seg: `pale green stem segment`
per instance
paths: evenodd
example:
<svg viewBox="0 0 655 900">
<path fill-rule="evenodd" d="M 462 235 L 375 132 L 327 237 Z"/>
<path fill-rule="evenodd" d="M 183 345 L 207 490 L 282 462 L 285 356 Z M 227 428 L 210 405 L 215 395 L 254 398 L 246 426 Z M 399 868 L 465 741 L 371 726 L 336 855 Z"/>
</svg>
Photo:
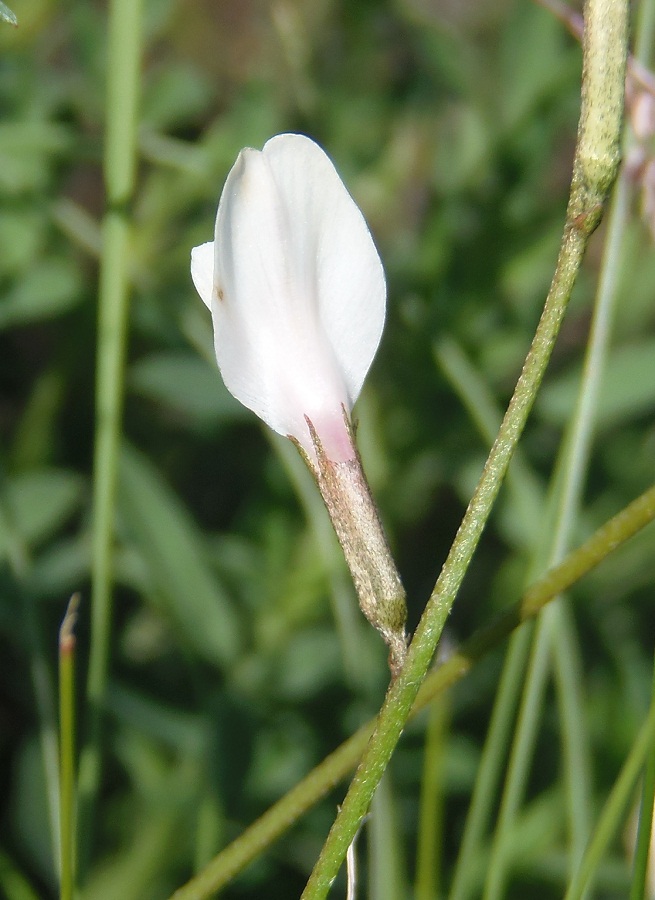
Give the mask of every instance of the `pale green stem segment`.
<svg viewBox="0 0 655 900">
<path fill-rule="evenodd" d="M 579 269 L 588 239 L 600 220 L 603 206 L 618 168 L 627 48 L 628 0 L 587 0 L 585 7 L 582 100 L 570 198 L 557 267 L 537 331 L 506 414 L 478 484 L 408 652 L 406 663 L 388 691 L 374 732 L 302 896 L 303 900 L 319 900 L 327 895 L 397 743 L 432 658 L 442 630 L 485 525 L 542 380 Z"/>
<path fill-rule="evenodd" d="M 377 900 L 395 900 L 409 896 L 410 892 L 404 867 L 406 856 L 403 838 L 404 830 L 399 812 L 397 793 L 389 770 L 385 774 L 376 793 L 366 820 L 366 834 L 368 846 L 368 864 L 367 868 L 368 896 Z M 357 900 L 363 896 L 363 887 L 355 882 L 355 889 L 347 900 Z"/>
<path fill-rule="evenodd" d="M 112 0 L 109 6 L 107 72 L 107 107 L 104 164 L 107 210 L 103 222 L 99 290 L 96 398 L 96 426 L 94 466 L 91 631 L 90 659 L 87 686 L 88 722 L 86 741 L 80 757 L 79 796 L 80 835 L 86 846 L 81 858 L 84 863 L 88 854 L 94 805 L 100 779 L 101 752 L 100 747 L 101 716 L 106 689 L 112 610 L 112 577 L 115 503 L 118 455 L 121 427 L 129 293 L 130 223 L 129 209 L 135 186 L 137 112 L 140 78 L 142 0 Z"/>
<path fill-rule="evenodd" d="M 606 802 L 580 866 L 565 895 L 564 900 L 583 900 L 593 883 L 593 878 L 600 864 L 606 856 L 610 844 L 616 834 L 618 826 L 624 819 L 626 811 L 633 796 L 636 784 L 647 756 L 655 741 L 655 704 L 652 704 L 647 717 L 634 743 L 617 780 Z"/>
<path fill-rule="evenodd" d="M 584 718 L 575 676 L 577 653 L 572 624 L 565 608 L 552 604 L 542 618 L 530 668 L 531 678 L 526 682 L 525 675 L 532 631 L 525 628 L 513 636 L 507 653 L 479 766 L 450 889 L 449 900 L 462 900 L 474 894 L 480 881 L 486 876 L 488 890 L 502 888 L 502 873 L 505 867 L 505 842 L 500 840 L 510 829 L 514 814 L 522 795 L 521 787 L 533 750 L 533 737 L 537 730 L 540 713 L 533 699 L 543 693 L 543 686 L 533 683 L 537 674 L 547 675 L 550 671 L 543 641 L 547 639 L 553 652 L 558 688 L 558 701 L 562 709 L 562 736 L 565 782 L 574 786 L 567 793 L 571 798 L 572 846 L 577 847 L 577 834 L 587 835 L 585 808 L 587 778 L 583 770 L 586 757 L 582 734 Z M 436 359 L 486 440 L 492 443 L 500 418 L 494 407 L 494 400 L 484 382 L 455 344 L 444 340 L 435 350 Z M 524 543 L 533 553 L 544 533 L 551 545 L 557 543 L 563 520 L 559 516 L 556 528 L 542 527 L 544 502 L 539 483 L 516 450 L 507 479 L 507 487 L 513 512 Z M 506 764 L 507 751 L 519 693 L 525 682 L 525 691 L 504 794 L 491 855 L 481 853 L 481 843 L 493 811 L 497 787 Z M 564 554 L 560 552 L 550 565 L 559 562 Z M 539 564 L 535 563 L 532 570 L 539 572 Z"/>
<path fill-rule="evenodd" d="M 499 814 L 486 873 L 484 900 L 499 900 L 504 894 L 510 866 L 510 841 L 534 752 L 546 683 L 553 669 L 560 713 L 564 781 L 566 792 L 570 842 L 569 864 L 572 871 L 579 864 L 588 838 L 591 817 L 590 758 L 584 734 L 584 707 L 577 673 L 579 654 L 572 620 L 563 599 L 551 606 L 538 624 L 507 772 Z M 609 215 L 603 258 L 590 333 L 577 400 L 562 445 L 553 482 L 554 518 L 548 529 L 544 548 L 547 565 L 552 567 L 562 559 L 569 545 L 582 494 L 593 436 L 597 403 L 617 299 L 618 281 L 625 229 L 629 212 L 629 190 L 627 173 L 623 172 L 617 182 Z"/>
<path fill-rule="evenodd" d="M 647 896 L 649 869 L 649 860 L 653 828 L 653 814 L 655 799 L 655 739 L 650 744 L 649 754 L 644 775 L 631 888 L 630 900 L 644 900 Z M 655 32 L 655 0 L 641 0 L 635 31 L 635 56 L 637 62 L 645 67 L 650 65 L 653 54 L 653 36 Z M 655 661 L 654 666 L 651 700 L 651 706 L 655 708 Z"/>
<path fill-rule="evenodd" d="M 461 646 L 445 663 L 425 679 L 411 711 L 413 717 L 439 695 L 463 678 L 484 655 L 495 648 L 521 624 L 535 617 L 543 607 L 559 594 L 569 588 L 623 544 L 655 519 L 655 485 L 599 529 L 578 549 L 567 556 L 563 563 L 548 572 L 530 587 L 521 600 L 495 621 L 481 629 Z M 290 827 L 314 804 L 345 777 L 359 759 L 372 733 L 375 723 L 371 720 L 363 726 L 233 842 L 213 859 L 201 873 L 175 892 L 170 900 L 205 900 L 227 885 L 238 873 Z"/>
<path fill-rule="evenodd" d="M 522 685 L 525 679 L 525 669 L 534 630 L 526 626 L 511 636 L 495 698 L 490 723 L 480 760 L 448 896 L 449 900 L 465 900 L 474 893 L 488 871 L 487 854 L 482 852 L 481 844 L 493 811 L 498 785 L 506 762 L 507 748 Z M 486 442 L 492 443 L 502 417 L 495 407 L 495 400 L 484 381 L 471 365 L 459 347 L 451 341 L 441 341 L 435 349 L 436 359 Z M 514 517 L 520 530 L 524 545 L 532 551 L 541 536 L 544 502 L 542 487 L 517 448 L 507 478 L 506 486 Z"/>
<path fill-rule="evenodd" d="M 617 301 L 619 276 L 623 260 L 625 231 L 631 212 L 632 185 L 629 173 L 624 169 L 619 175 L 610 209 L 598 289 L 577 402 L 563 446 L 554 481 L 556 507 L 549 566 L 561 561 L 568 546 L 583 487 L 594 429 L 594 420 Z M 584 710 L 580 693 L 580 680 L 576 675 L 577 645 L 567 609 L 561 604 L 550 607 L 538 627 L 532 662 L 542 653 L 542 643 L 550 644 L 556 678 L 558 704 L 561 709 L 564 782 L 566 790 L 570 838 L 569 866 L 573 872 L 579 864 L 587 842 L 590 825 L 589 753 L 584 739 Z M 517 729 L 500 813 L 487 870 L 484 900 L 498 900 L 504 893 L 509 863 L 507 855 L 510 837 L 534 750 L 540 708 L 532 708 L 532 734 L 524 734 L 521 728 Z M 649 1 L 642 4 L 636 30 L 637 56 L 643 62 L 649 61 L 640 55 L 652 44 L 652 23 L 649 27 L 647 7 L 654 4 Z M 529 679 L 524 692 L 524 706 L 530 706 L 535 688 Z M 624 143 L 627 154 L 633 141 L 628 127 Z M 535 670 L 545 680 L 550 672 L 543 667 Z"/>
<path fill-rule="evenodd" d="M 649 858 L 651 847 L 653 820 L 653 810 L 655 799 L 655 737 L 650 744 L 644 776 L 635 849 L 630 900 L 646 900 L 648 895 L 649 873 Z M 655 663 L 654 666 L 651 693 L 651 707 L 655 709 Z"/>
<path fill-rule="evenodd" d="M 75 641 L 74 630 L 80 596 L 75 593 L 71 598 L 59 632 L 59 708 L 60 810 L 60 900 L 73 900 L 76 880 L 75 801 L 75 709 L 74 686 Z"/>
<path fill-rule="evenodd" d="M 417 859 L 414 897 L 418 900 L 437 900 L 441 896 L 442 866 L 442 855 L 444 831 L 444 766 L 450 715 L 449 697 L 443 696 L 434 701 L 430 708 L 424 748 L 419 811 Z"/>
</svg>

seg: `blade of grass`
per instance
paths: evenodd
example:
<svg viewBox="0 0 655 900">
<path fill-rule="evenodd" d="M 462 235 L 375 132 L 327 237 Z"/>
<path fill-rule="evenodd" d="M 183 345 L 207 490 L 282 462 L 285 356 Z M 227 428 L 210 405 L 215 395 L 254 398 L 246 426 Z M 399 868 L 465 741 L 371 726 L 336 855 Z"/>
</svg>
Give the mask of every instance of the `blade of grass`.
<svg viewBox="0 0 655 900">
<path fill-rule="evenodd" d="M 416 900 L 437 900 L 441 894 L 444 809 L 444 793 L 443 784 L 445 749 L 450 717 L 450 707 L 449 698 L 446 694 L 431 705 L 425 739 L 423 770 L 420 797 L 415 892 Z"/>
<path fill-rule="evenodd" d="M 477 872 L 476 862 L 480 855 L 483 835 L 489 822 L 504 760 L 520 691 L 522 674 L 525 670 L 534 628 L 525 626 L 512 635 L 506 656 L 479 765 L 450 889 L 449 900 L 465 900 L 477 888 L 473 880 Z"/>
<path fill-rule="evenodd" d="M 653 811 L 655 799 L 655 741 L 653 741 L 649 751 L 644 778 L 641 801 L 636 843 L 631 886 L 630 900 L 645 900 L 649 874 L 649 857 L 651 849 L 651 843 L 653 819 Z M 654 666 L 651 699 L 651 706 L 655 708 L 655 664 Z"/>
<path fill-rule="evenodd" d="M 112 609 L 112 574 L 115 501 L 127 334 L 129 288 L 130 206 L 135 185 L 137 108 L 140 78 L 142 0 L 111 0 L 108 16 L 107 103 L 104 163 L 107 209 L 103 222 L 103 239 L 100 269 L 97 349 L 96 424 L 94 468 L 91 627 L 89 670 L 87 682 L 87 736 L 80 756 L 79 787 L 80 862 L 83 873 L 90 851 L 95 801 L 100 780 L 101 752 L 101 722 L 107 679 Z"/>
<path fill-rule="evenodd" d="M 616 782 L 603 808 L 589 845 L 565 895 L 564 900 L 582 900 L 592 886 L 594 874 L 605 857 L 608 847 L 626 814 L 632 795 L 648 754 L 655 742 L 655 703 L 652 703 L 647 718 L 637 736 Z"/>
<path fill-rule="evenodd" d="M 75 819 L 75 719 L 74 677 L 75 645 L 74 630 L 79 602 L 79 594 L 74 594 L 70 600 L 59 633 L 59 703 L 60 815 L 60 900 L 73 900 L 76 880 Z"/>
<path fill-rule="evenodd" d="M 370 815 L 367 819 L 369 858 L 368 893 L 369 900 L 396 900 L 401 897 L 407 897 L 409 892 L 404 870 L 404 850 L 402 838 L 403 832 L 399 825 L 397 804 L 392 780 L 387 772 L 379 785 L 372 802 Z"/>
<path fill-rule="evenodd" d="M 451 897 L 460 898 L 467 896 L 472 886 L 471 879 L 477 870 L 473 863 L 474 856 L 478 855 L 482 835 L 491 816 L 493 800 L 509 741 L 509 734 L 519 689 L 528 663 L 529 645 L 527 632 L 512 639 L 496 699 L 489 733 L 484 747 L 451 888 Z M 574 809 L 584 808 L 586 776 L 582 763 L 587 757 L 582 738 L 582 704 L 579 690 L 573 676 L 576 671 L 577 645 L 571 633 L 571 625 L 563 618 L 564 612 L 559 605 L 552 608 L 553 624 L 558 635 L 552 644 L 563 712 L 568 726 L 562 730 L 567 751 L 566 756 L 572 763 L 566 770 L 574 770 L 573 787 L 578 795 Z M 500 416 L 495 409 L 494 401 L 484 383 L 457 346 L 450 342 L 442 342 L 435 350 L 436 359 L 460 396 L 485 439 L 491 441 Z M 515 516 L 520 520 L 522 533 L 526 536 L 526 543 L 535 553 L 539 536 L 535 523 L 541 528 L 543 502 L 536 479 L 518 452 L 508 473 L 508 487 Z M 533 696 L 542 693 L 545 685 L 533 685 Z M 524 743 L 524 763 L 529 755 L 529 743 Z M 515 808 L 520 797 L 520 790 L 515 786 Z M 509 807 L 505 805 L 505 819 L 509 825 Z M 543 666 L 541 671 L 545 679 L 548 670 Z M 524 772 L 525 764 L 518 771 Z"/>
<path fill-rule="evenodd" d="M 487 447 L 492 444 L 502 419 L 502 414 L 482 375 L 475 368 L 455 341 L 451 339 L 444 339 L 433 347 L 435 360 L 457 394 L 483 439 Z M 517 531 L 524 539 L 528 548 L 534 547 L 541 531 L 542 512 L 545 500 L 544 491 L 539 479 L 519 449 L 515 453 L 507 475 L 507 488 L 513 512 L 519 523 Z"/>
<path fill-rule="evenodd" d="M 541 614 L 537 630 L 537 636 L 533 643 L 529 664 L 525 677 L 525 686 L 517 720 L 517 724 L 508 766 L 508 773 L 488 864 L 483 896 L 483 900 L 497 900 L 504 895 L 507 864 L 512 855 L 508 836 L 511 832 L 521 800 L 523 789 L 527 776 L 536 734 L 540 721 L 541 706 L 550 664 L 549 642 L 539 638 L 539 632 L 546 632 L 551 626 L 550 607 Z"/>
<path fill-rule="evenodd" d="M 33 887 L 31 886 L 26 877 L 16 866 L 11 858 L 5 853 L 3 849 L 0 849 L 0 888 L 3 892 L 2 896 L 9 900 L 40 900 L 39 895 Z"/>
<path fill-rule="evenodd" d="M 533 628 L 524 628 L 512 637 L 506 657 L 478 770 L 449 894 L 450 900 L 463 900 L 475 889 L 474 880 L 480 868 L 474 864 L 480 856 L 482 837 L 492 816 L 493 803 L 510 739 L 510 731 L 515 715 L 520 689 L 528 662 Z M 435 349 L 436 360 L 465 405 L 484 439 L 491 444 L 501 418 L 494 399 L 479 373 L 473 367 L 458 346 L 451 341 L 442 341 Z M 507 485 L 514 515 L 520 523 L 520 532 L 524 537 L 526 546 L 534 552 L 542 528 L 543 490 L 518 449 L 507 475 Z"/>
</svg>

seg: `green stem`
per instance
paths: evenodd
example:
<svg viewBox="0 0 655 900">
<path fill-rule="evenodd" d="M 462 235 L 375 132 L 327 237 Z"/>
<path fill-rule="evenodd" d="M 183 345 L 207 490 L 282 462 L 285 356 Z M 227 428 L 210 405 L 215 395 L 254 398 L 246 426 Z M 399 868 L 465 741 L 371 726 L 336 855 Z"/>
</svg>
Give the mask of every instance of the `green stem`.
<svg viewBox="0 0 655 900">
<path fill-rule="evenodd" d="M 600 220 L 602 208 L 617 172 L 627 49 L 628 4 L 622 0 L 587 0 L 583 49 L 582 105 L 567 218 L 555 275 L 530 351 L 492 450 L 411 645 L 406 662 L 388 692 L 377 721 L 377 725 L 302 896 L 304 900 L 317 900 L 326 897 L 402 732 L 448 616 L 485 525 L 538 391 L 590 236 Z"/>
<path fill-rule="evenodd" d="M 445 752 L 450 714 L 450 704 L 448 696 L 440 698 L 431 705 L 426 733 L 419 812 L 415 896 L 417 900 L 438 900 L 441 891 L 442 865 L 441 857 L 444 831 L 444 772 Z"/>
<path fill-rule="evenodd" d="M 655 741 L 653 741 L 649 749 L 642 792 L 630 896 L 630 900 L 643 900 L 647 895 L 649 854 L 650 856 L 655 794 Z M 655 665 L 654 665 L 651 695 L 651 707 L 655 709 Z"/>
<path fill-rule="evenodd" d="M 579 548 L 567 556 L 563 563 L 548 572 L 528 589 L 521 600 L 495 621 L 482 628 L 469 639 L 440 667 L 426 678 L 416 698 L 410 715 L 415 716 L 438 696 L 464 677 L 478 661 L 495 648 L 521 624 L 535 617 L 543 607 L 559 594 L 569 588 L 639 531 L 655 519 L 655 485 L 600 528 Z M 310 773 L 241 835 L 211 861 L 203 871 L 175 892 L 170 900 L 204 900 L 223 888 L 249 863 L 289 828 L 310 808 L 347 775 L 360 758 L 376 722 L 369 721 Z"/>
<path fill-rule="evenodd" d="M 555 624 L 550 644 L 560 716 L 564 780 L 566 794 L 570 836 L 570 851 L 569 856 L 570 872 L 579 863 L 585 848 L 591 826 L 591 773 L 590 754 L 587 737 L 585 705 L 581 688 L 581 668 L 579 646 L 575 625 L 568 600 L 563 603 L 561 599 L 553 605 Z"/>
<path fill-rule="evenodd" d="M 487 826 L 499 780 L 511 726 L 513 721 L 534 628 L 525 627 L 518 630 L 511 638 L 494 704 L 490 723 L 475 782 L 449 895 L 449 900 L 464 900 L 471 894 L 476 874 L 476 862 L 480 857 L 480 849 L 483 835 Z"/>
<path fill-rule="evenodd" d="M 509 760 L 507 781 L 503 793 L 497 825 L 488 865 L 483 900 L 500 900 L 504 893 L 508 855 L 510 848 L 508 837 L 518 809 L 527 775 L 536 733 L 540 720 L 541 706 L 550 662 L 549 643 L 545 637 L 549 635 L 552 619 L 542 617 L 538 624 L 529 666 L 525 679 L 525 687 L 517 721 L 515 738 Z M 552 612 L 552 606 L 543 614 Z"/>
<path fill-rule="evenodd" d="M 463 900 L 475 890 L 481 875 L 481 843 L 493 811 L 494 799 L 503 768 L 519 694 L 528 660 L 533 629 L 522 629 L 511 639 L 495 699 L 492 715 L 478 769 L 449 895 L 450 900 Z M 469 412 L 485 440 L 491 444 L 502 416 L 495 410 L 495 401 L 484 382 L 457 346 L 446 339 L 435 348 L 436 359 Z M 507 476 L 507 489 L 515 520 L 519 523 L 516 537 L 533 553 L 542 529 L 543 492 L 536 478 L 517 449 Z M 484 866 L 489 875 L 492 866 Z"/>
<path fill-rule="evenodd" d="M 532 655 L 533 665 L 525 687 L 523 711 L 516 734 L 497 827 L 488 868 L 486 900 L 493 900 L 502 895 L 507 874 L 506 840 L 513 828 L 535 742 L 548 670 L 542 666 L 534 667 L 534 660 L 543 657 L 547 649 L 552 654 L 561 719 L 567 806 L 571 837 L 571 865 L 576 866 L 582 856 L 590 825 L 589 754 L 581 726 L 584 721 L 584 709 L 574 662 L 578 656 L 575 635 L 561 603 L 548 610 L 548 622 L 538 626 Z M 569 544 L 582 493 L 590 452 L 598 395 L 608 347 L 617 294 L 617 286 L 628 207 L 628 189 L 626 177 L 623 172 L 618 180 L 610 212 L 603 261 L 585 361 L 576 403 L 554 479 L 556 506 L 551 545 L 547 552 L 548 564 L 552 566 L 562 559 Z M 534 702 L 537 697 L 539 701 L 528 716 L 524 704 Z M 565 643 L 569 645 L 571 654 L 562 651 Z M 537 677 L 539 684 L 531 683 Z"/>
<path fill-rule="evenodd" d="M 370 815 L 367 820 L 368 854 L 368 897 L 372 900 L 395 900 L 408 896 L 409 892 L 403 864 L 405 856 L 402 838 L 405 830 L 401 828 L 393 781 L 389 770 L 379 784 L 371 805 Z M 353 893 L 353 900 L 364 894 L 361 888 Z"/>
<path fill-rule="evenodd" d="M 643 900 L 646 895 L 649 857 L 651 849 L 651 841 L 653 821 L 653 812 L 655 797 L 655 743 L 650 750 L 643 785 L 631 889 L 630 900 Z M 653 35 L 655 31 L 655 0 L 641 0 L 636 27 L 634 55 L 637 61 L 646 67 L 650 64 L 653 51 Z M 655 706 L 655 663 L 654 665 L 651 704 Z"/>
<path fill-rule="evenodd" d="M 101 750 L 101 723 L 107 680 L 112 611 L 112 582 L 114 521 L 118 455 L 121 427 L 128 315 L 130 230 L 129 209 L 135 185 L 137 108 L 140 78 L 142 0 L 112 0 L 109 7 L 107 67 L 108 71 L 106 133 L 104 163 L 107 209 L 103 223 L 103 239 L 100 272 L 97 351 L 96 424 L 94 468 L 91 630 L 90 658 L 87 684 L 88 732 L 80 759 L 79 792 L 80 834 L 83 844 L 82 863 L 88 859 L 95 802 L 100 780 Z"/>
<path fill-rule="evenodd" d="M 60 900 L 73 900 L 76 879 L 75 864 L 75 760 L 74 670 L 75 646 L 74 628 L 79 600 L 79 595 L 72 595 L 59 634 L 59 726 L 60 741 L 59 745 L 60 773 Z"/>
<path fill-rule="evenodd" d="M 655 704 L 652 704 L 647 718 L 635 741 L 618 778 L 606 802 L 589 845 L 580 865 L 565 895 L 564 900 L 582 900 L 591 885 L 592 878 L 605 856 L 608 847 L 624 817 L 646 758 L 655 741 Z"/>
</svg>

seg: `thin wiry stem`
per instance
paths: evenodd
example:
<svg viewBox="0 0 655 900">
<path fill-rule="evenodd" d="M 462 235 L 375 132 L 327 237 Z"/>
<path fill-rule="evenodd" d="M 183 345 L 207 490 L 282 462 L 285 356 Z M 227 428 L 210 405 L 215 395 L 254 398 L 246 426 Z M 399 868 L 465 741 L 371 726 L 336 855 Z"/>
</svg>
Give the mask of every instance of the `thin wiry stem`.
<svg viewBox="0 0 655 900">
<path fill-rule="evenodd" d="M 103 239 L 100 269 L 97 356 L 95 456 L 94 465 L 91 632 L 89 668 L 87 684 L 88 723 L 86 740 L 80 757 L 79 794 L 80 835 L 82 842 L 81 863 L 85 863 L 89 854 L 95 799 L 100 781 L 102 707 L 106 691 L 112 612 L 114 517 L 123 399 L 123 387 L 126 350 L 129 292 L 130 206 L 135 184 L 137 107 L 140 85 L 141 31 L 142 0 L 113 0 L 109 5 L 107 107 L 104 163 L 107 209 L 103 223 Z"/>
<path fill-rule="evenodd" d="M 302 896 L 304 900 L 322 900 L 328 892 L 399 739 L 429 665 L 445 623 L 492 508 L 541 383 L 590 236 L 600 220 L 603 206 L 618 169 L 627 49 L 628 3 L 615 0 L 586 0 L 585 13 L 582 101 L 570 199 L 557 267 L 537 331 L 506 414 L 478 484 L 412 642 L 405 665 L 389 689 L 374 732 Z"/>
</svg>

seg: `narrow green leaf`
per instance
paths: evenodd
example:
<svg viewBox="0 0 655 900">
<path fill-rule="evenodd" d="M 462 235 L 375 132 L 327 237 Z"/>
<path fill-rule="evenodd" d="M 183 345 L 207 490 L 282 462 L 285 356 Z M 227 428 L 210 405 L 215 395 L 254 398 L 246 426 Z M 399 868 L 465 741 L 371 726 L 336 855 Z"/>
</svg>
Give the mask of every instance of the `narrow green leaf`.
<svg viewBox="0 0 655 900">
<path fill-rule="evenodd" d="M 196 355 L 180 353 L 159 353 L 147 357 L 130 367 L 129 384 L 131 390 L 163 406 L 184 420 L 204 424 L 237 418 L 245 418 L 249 413 L 231 397 L 224 385 L 215 364 L 211 365 Z"/>
<path fill-rule="evenodd" d="M 161 604 L 161 610 L 182 633 L 187 641 L 206 659 L 219 666 L 226 666 L 237 657 L 240 643 L 237 616 L 228 598 L 220 586 L 210 566 L 196 525 L 183 505 L 163 480 L 160 474 L 142 454 L 125 445 L 121 453 L 118 504 L 121 531 L 126 542 L 135 546 L 149 566 L 157 592 L 150 600 Z"/>
<path fill-rule="evenodd" d="M 71 260 L 59 258 L 51 258 L 36 264 L 24 273 L 21 279 L 3 298 L 0 308 L 0 329 L 24 325 L 34 322 L 52 318 L 68 311 L 81 300 L 81 282 L 79 272 Z"/>
<path fill-rule="evenodd" d="M 611 427 L 641 415 L 650 413 L 655 407 L 655 380 L 652 375 L 655 370 L 655 341 L 651 340 L 613 351 L 608 357 L 598 397 L 597 424 L 599 428 Z M 544 388 L 537 404 L 538 409 L 543 418 L 557 425 L 561 425 L 567 420 L 576 401 L 580 376 L 580 367 L 576 366 L 562 375 Z"/>
<path fill-rule="evenodd" d="M 81 501 L 84 481 L 78 474 L 63 469 L 39 469 L 6 478 L 6 497 L 17 532 L 28 545 L 36 544 L 55 533 L 66 521 L 78 506 Z M 3 531 L 0 521 L 0 559 L 4 558 L 7 551 L 7 536 Z"/>
</svg>

